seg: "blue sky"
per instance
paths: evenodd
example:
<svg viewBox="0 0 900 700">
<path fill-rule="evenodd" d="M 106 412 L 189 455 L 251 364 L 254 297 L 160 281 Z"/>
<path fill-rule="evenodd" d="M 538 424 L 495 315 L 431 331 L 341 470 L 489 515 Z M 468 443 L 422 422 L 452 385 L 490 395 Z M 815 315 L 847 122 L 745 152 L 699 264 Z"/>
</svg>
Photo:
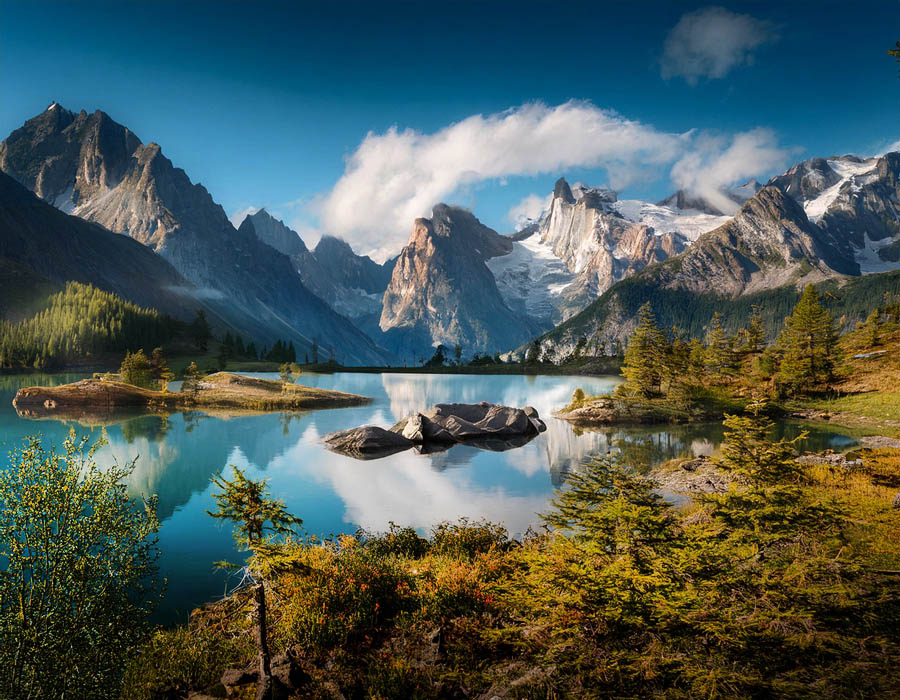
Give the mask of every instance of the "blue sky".
<svg viewBox="0 0 900 700">
<path fill-rule="evenodd" d="M 666 2 L 370 2 L 21 2 L 2 0 L 0 7 L 0 134 L 8 133 L 55 100 L 72 111 L 102 109 L 143 139 L 160 143 L 166 156 L 209 189 L 230 215 L 248 206 L 267 206 L 299 229 L 327 230 L 346 236 L 358 250 L 389 250 L 403 243 L 415 216 L 435 197 L 470 206 L 483 221 L 503 232 L 511 230 L 509 211 L 529 195 L 546 196 L 557 177 L 621 186 L 624 196 L 659 199 L 684 182 L 702 188 L 753 175 L 762 178 L 802 157 L 850 152 L 874 154 L 900 138 L 898 66 L 885 53 L 900 37 L 900 2 L 760 2 L 705 4 Z"/>
</svg>

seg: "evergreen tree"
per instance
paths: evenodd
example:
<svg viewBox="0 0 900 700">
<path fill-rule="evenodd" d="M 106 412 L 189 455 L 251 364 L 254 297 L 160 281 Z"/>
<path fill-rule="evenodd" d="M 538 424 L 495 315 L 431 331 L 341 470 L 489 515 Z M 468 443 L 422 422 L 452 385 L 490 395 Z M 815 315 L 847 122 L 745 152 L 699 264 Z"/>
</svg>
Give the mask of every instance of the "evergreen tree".
<svg viewBox="0 0 900 700">
<path fill-rule="evenodd" d="M 722 326 L 722 313 L 715 312 L 710 322 L 706 337 L 706 360 L 705 364 L 707 372 L 714 377 L 720 377 L 731 373 L 735 365 L 735 360 L 733 340 L 726 335 Z"/>
<path fill-rule="evenodd" d="M 143 350 L 141 349 L 134 353 L 127 352 L 118 372 L 122 382 L 135 386 L 145 388 L 154 388 L 155 382 L 153 375 L 153 368 Z"/>
<path fill-rule="evenodd" d="M 831 316 L 821 304 L 815 287 L 807 285 L 791 316 L 787 320 L 777 342 L 781 357 L 777 378 L 780 385 L 790 394 L 804 393 L 825 385 L 831 380 L 835 364 L 836 334 Z"/>
<path fill-rule="evenodd" d="M 205 311 L 201 309 L 197 309 L 196 315 L 189 328 L 189 332 L 193 343 L 200 351 L 205 352 L 207 349 L 208 341 L 212 338 L 212 334 L 210 326 L 206 318 Z"/>
<path fill-rule="evenodd" d="M 454 356 L 456 365 L 459 366 L 461 365 L 462 350 L 462 346 L 458 343 L 454 347 Z"/>
<path fill-rule="evenodd" d="M 206 512 L 214 518 L 228 520 L 235 524 L 235 539 L 239 546 L 254 553 L 245 570 L 252 580 L 255 626 L 255 641 L 258 653 L 259 673 L 256 700 L 272 700 L 276 695 L 275 681 L 272 675 L 268 638 L 268 627 L 266 601 L 266 563 L 277 555 L 278 548 L 272 537 L 280 535 L 289 535 L 302 524 L 302 520 L 288 513 L 283 502 L 270 498 L 266 480 L 256 481 L 247 478 L 239 468 L 233 466 L 233 479 L 229 481 L 220 476 L 212 478 L 213 484 L 221 490 L 213 495 L 218 509 Z"/>
<path fill-rule="evenodd" d="M 445 352 L 445 347 L 443 344 L 439 344 L 436 348 L 434 354 L 425 365 L 427 367 L 440 367 L 444 365 L 446 361 Z"/>
<path fill-rule="evenodd" d="M 174 374 L 168 366 L 161 347 L 155 347 L 151 354 L 151 357 L 149 362 L 152 376 L 156 379 L 162 391 L 166 391 L 169 382 L 175 378 Z"/>
<path fill-rule="evenodd" d="M 182 391 L 196 392 L 199 388 L 199 381 L 202 376 L 202 374 L 193 360 L 185 370 L 184 375 L 184 379 L 182 387 Z"/>
<path fill-rule="evenodd" d="M 312 348 L 312 364 L 319 364 L 319 348 L 317 339 L 313 339 Z"/>
<path fill-rule="evenodd" d="M 530 345 L 525 358 L 525 364 L 536 364 L 539 360 L 541 349 L 541 345 L 539 339 L 535 338 Z"/>
<path fill-rule="evenodd" d="M 750 352 L 757 352 L 762 349 L 765 338 L 765 331 L 760 306 L 753 305 L 751 314 L 745 334 L 746 340 L 746 349 Z"/>
<path fill-rule="evenodd" d="M 639 309 L 637 326 L 629 341 L 625 354 L 622 373 L 626 380 L 627 390 L 646 398 L 657 396 L 660 392 L 665 363 L 664 356 L 666 343 L 663 334 L 657 326 L 650 302 L 645 302 Z"/>
</svg>

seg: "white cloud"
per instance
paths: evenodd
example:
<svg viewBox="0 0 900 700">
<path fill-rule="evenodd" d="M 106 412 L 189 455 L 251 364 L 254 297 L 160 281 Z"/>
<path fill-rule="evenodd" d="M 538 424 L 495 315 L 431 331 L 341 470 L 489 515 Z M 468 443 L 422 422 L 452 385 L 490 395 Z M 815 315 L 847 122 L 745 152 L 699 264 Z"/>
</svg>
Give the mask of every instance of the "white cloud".
<svg viewBox="0 0 900 700">
<path fill-rule="evenodd" d="M 549 194 L 543 197 L 536 194 L 530 194 L 524 198 L 518 203 L 511 208 L 507 214 L 507 220 L 514 225 L 515 229 L 519 230 L 532 221 L 538 219 L 545 210 L 549 207 L 553 196 Z"/>
<path fill-rule="evenodd" d="M 682 152 L 688 135 L 670 134 L 585 102 L 572 101 L 553 107 L 536 102 L 491 115 L 475 115 L 431 134 L 393 128 L 382 134 L 369 133 L 348 161 L 343 175 L 318 209 L 324 231 L 343 236 L 363 251 L 382 258 L 400 248 L 406 241 L 414 218 L 430 215 L 432 206 L 463 188 L 484 180 L 562 172 L 571 167 L 605 167 L 611 186 L 620 188 L 674 160 Z"/>
<path fill-rule="evenodd" d="M 693 148 L 673 165 L 671 175 L 673 182 L 680 188 L 703 197 L 726 213 L 734 213 L 739 206 L 723 194 L 722 190 L 752 177 L 767 173 L 784 166 L 792 150 L 778 146 L 776 134 L 770 129 L 758 128 L 753 130 L 736 134 L 730 140 L 703 136 L 698 138 Z"/>
<path fill-rule="evenodd" d="M 235 228 L 238 228 L 247 216 L 257 213 L 262 208 L 253 206 L 249 206 L 244 208 L 243 208 L 236 211 L 229 217 L 231 222 Z"/>
<path fill-rule="evenodd" d="M 691 85 L 695 85 L 700 78 L 722 78 L 732 69 L 740 65 L 753 63 L 754 52 L 759 46 L 776 39 L 774 28 L 771 23 L 743 14 L 737 14 L 721 7 L 712 6 L 684 14 L 665 40 L 661 68 L 662 78 L 682 77 Z"/>
</svg>

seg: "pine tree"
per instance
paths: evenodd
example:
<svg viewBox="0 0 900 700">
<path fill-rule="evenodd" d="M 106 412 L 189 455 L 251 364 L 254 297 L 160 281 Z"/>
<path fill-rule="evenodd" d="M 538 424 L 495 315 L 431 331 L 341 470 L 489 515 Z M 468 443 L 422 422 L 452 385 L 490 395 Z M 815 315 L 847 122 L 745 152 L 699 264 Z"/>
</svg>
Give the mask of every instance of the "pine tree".
<svg viewBox="0 0 900 700">
<path fill-rule="evenodd" d="M 189 330 L 192 340 L 196 347 L 202 352 L 206 351 L 208 342 L 212 336 L 211 330 L 205 314 L 204 310 L 198 308 L 195 318 L 191 323 Z"/>
<path fill-rule="evenodd" d="M 229 481 L 218 475 L 211 480 L 221 490 L 213 494 L 217 507 L 216 511 L 206 511 L 211 517 L 232 521 L 235 525 L 234 537 L 238 545 L 254 553 L 246 569 L 253 582 L 255 628 L 255 642 L 257 647 L 259 667 L 259 678 L 256 699 L 261 700 L 270 700 L 275 697 L 275 682 L 271 672 L 271 662 L 269 649 L 265 581 L 264 575 L 266 560 L 277 555 L 278 546 L 272 538 L 279 535 L 289 535 L 302 524 L 302 520 L 288 513 L 283 502 L 270 498 L 266 480 L 256 481 L 247 478 L 241 469 L 233 467 L 233 479 Z"/>
<path fill-rule="evenodd" d="M 753 305 L 745 336 L 747 341 L 746 347 L 749 352 L 758 352 L 762 347 L 765 340 L 765 331 L 762 319 L 761 310 L 759 306 Z"/>
<path fill-rule="evenodd" d="M 720 377 L 733 371 L 735 363 L 733 340 L 726 335 L 722 326 L 722 314 L 718 311 L 712 316 L 706 337 L 706 369 L 709 374 L 715 377 Z"/>
<path fill-rule="evenodd" d="M 778 346 L 781 356 L 777 377 L 779 383 L 787 393 L 795 394 L 808 392 L 827 384 L 832 378 L 836 359 L 836 334 L 831 316 L 821 304 L 815 287 L 807 285 L 792 314 L 787 320 L 778 340 Z"/>
<path fill-rule="evenodd" d="M 136 386 L 146 388 L 152 388 L 154 384 L 152 368 L 149 360 L 142 349 L 134 353 L 126 352 L 126 355 L 119 369 L 119 374 L 122 382 Z"/>
<path fill-rule="evenodd" d="M 666 345 L 664 336 L 658 327 L 650 302 L 645 302 L 639 309 L 637 326 L 629 341 L 625 354 L 622 373 L 626 380 L 627 390 L 646 398 L 657 396 L 660 392 L 665 364 L 664 355 Z"/>
</svg>

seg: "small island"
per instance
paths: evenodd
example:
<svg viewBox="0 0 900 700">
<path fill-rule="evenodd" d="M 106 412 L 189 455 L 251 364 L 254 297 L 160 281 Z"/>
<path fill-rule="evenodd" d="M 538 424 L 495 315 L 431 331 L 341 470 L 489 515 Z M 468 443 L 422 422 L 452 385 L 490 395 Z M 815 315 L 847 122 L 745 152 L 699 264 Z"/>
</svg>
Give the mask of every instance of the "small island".
<svg viewBox="0 0 900 700">
<path fill-rule="evenodd" d="M 108 413 L 121 410 L 143 410 L 151 412 L 170 412 L 186 409 L 230 409 L 254 411 L 309 410 L 363 405 L 372 401 L 368 397 L 225 372 L 220 372 L 198 379 L 182 391 L 174 392 L 143 388 L 119 381 L 99 378 L 89 379 L 54 387 L 33 386 L 20 389 L 12 402 L 20 416 L 32 418 L 59 417 L 82 413 Z"/>
</svg>

